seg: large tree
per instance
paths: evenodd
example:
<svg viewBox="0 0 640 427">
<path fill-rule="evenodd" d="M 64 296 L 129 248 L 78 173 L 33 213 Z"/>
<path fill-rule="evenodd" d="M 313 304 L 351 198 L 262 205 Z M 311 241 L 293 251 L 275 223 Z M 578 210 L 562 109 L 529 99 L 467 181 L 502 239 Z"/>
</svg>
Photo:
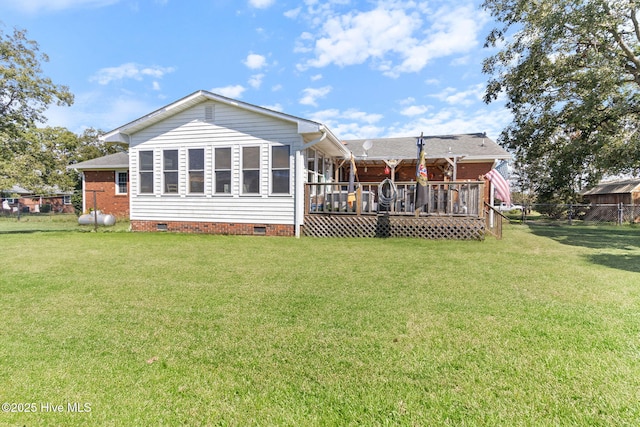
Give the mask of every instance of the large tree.
<svg viewBox="0 0 640 427">
<path fill-rule="evenodd" d="M 486 47 L 498 48 L 496 53 L 484 61 L 484 72 L 490 75 L 485 97 L 487 103 L 506 95 L 506 104 L 513 114 L 513 121 L 500 135 L 500 142 L 513 152 L 524 176 L 542 200 L 570 199 L 583 187 L 596 181 L 606 174 L 637 172 L 640 168 L 640 23 L 639 18 L 640 0 L 485 0 L 483 7 L 496 19 L 496 26 L 487 38 Z"/>
<path fill-rule="evenodd" d="M 59 128 L 40 130 L 35 126 L 46 120 L 44 113 L 51 104 L 71 105 L 74 97 L 66 86 L 54 84 L 51 79 L 43 75 L 41 64 L 48 61 L 48 57 L 39 51 L 38 43 L 27 38 L 26 30 L 14 29 L 12 34 L 5 34 L 0 27 L 0 191 L 8 189 L 17 184 L 35 191 L 54 185 L 63 189 L 73 186 L 73 182 L 68 180 L 69 176 L 59 163 L 69 155 L 69 149 L 57 149 L 66 145 L 70 147 L 77 146 L 76 137 L 71 132 Z M 54 157 L 61 154 L 60 160 Z"/>
<path fill-rule="evenodd" d="M 126 151 L 126 145 L 117 143 L 105 143 L 99 139 L 100 131 L 92 128 L 87 129 L 79 136 L 63 127 L 51 127 L 39 128 L 33 127 L 12 138 L 0 137 L 0 188 L 7 189 L 17 184 L 39 194 L 46 194 L 53 191 L 68 191 L 79 188 L 80 183 L 78 172 L 66 168 L 71 164 L 122 151 Z"/>
<path fill-rule="evenodd" d="M 49 60 L 46 54 L 40 52 L 38 43 L 27 38 L 26 30 L 14 29 L 13 34 L 5 34 L 0 27 L 0 132 L 10 137 L 18 134 L 28 128 L 33 127 L 36 123 L 45 121 L 44 113 L 50 104 L 69 105 L 73 104 L 73 96 L 66 86 L 54 84 L 51 79 L 42 74 L 41 63 Z"/>
</svg>

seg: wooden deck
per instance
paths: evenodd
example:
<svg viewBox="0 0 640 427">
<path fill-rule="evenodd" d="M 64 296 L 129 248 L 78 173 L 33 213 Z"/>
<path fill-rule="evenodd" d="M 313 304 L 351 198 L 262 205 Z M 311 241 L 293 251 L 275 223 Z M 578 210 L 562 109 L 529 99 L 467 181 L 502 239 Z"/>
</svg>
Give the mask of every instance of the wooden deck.
<svg viewBox="0 0 640 427">
<path fill-rule="evenodd" d="M 487 234 L 493 234 L 496 224 L 489 223 L 484 204 L 484 182 L 429 182 L 429 203 L 416 212 L 413 199 L 415 182 L 394 183 L 393 196 L 379 193 L 378 183 L 361 183 L 355 192 L 355 199 L 348 196 L 347 189 L 348 183 L 307 184 L 304 223 L 302 230 L 304 236 L 321 237 L 400 237 L 432 239 L 483 240 Z"/>
</svg>

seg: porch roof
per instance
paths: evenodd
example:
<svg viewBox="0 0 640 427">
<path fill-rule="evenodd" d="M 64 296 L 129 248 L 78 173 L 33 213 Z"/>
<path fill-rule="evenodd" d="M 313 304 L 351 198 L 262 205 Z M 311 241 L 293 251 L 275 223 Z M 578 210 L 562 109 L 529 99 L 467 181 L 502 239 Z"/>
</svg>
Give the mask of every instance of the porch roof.
<svg viewBox="0 0 640 427">
<path fill-rule="evenodd" d="M 495 142 L 482 133 L 473 133 L 471 134 L 443 135 L 439 136 L 423 136 L 424 146 L 427 159 L 462 158 L 462 161 L 495 160 L 510 159 L 511 155 Z M 357 160 L 362 161 L 366 160 L 417 159 L 417 135 L 408 137 L 380 138 L 363 139 L 344 141 L 345 145 L 352 151 Z M 367 151 L 362 147 L 366 141 L 370 141 L 370 147 Z"/>
</svg>

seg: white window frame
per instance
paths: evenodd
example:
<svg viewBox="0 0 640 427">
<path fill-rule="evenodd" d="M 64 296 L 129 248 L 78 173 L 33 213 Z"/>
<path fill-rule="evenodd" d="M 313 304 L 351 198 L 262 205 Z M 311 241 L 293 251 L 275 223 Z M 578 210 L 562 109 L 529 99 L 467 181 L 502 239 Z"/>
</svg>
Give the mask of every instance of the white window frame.
<svg viewBox="0 0 640 427">
<path fill-rule="evenodd" d="M 241 195 L 246 196 L 260 196 L 262 192 L 262 147 L 259 145 L 248 145 L 241 148 L 240 170 L 241 180 Z M 258 171 L 258 192 L 245 192 L 244 189 L 245 171 Z M 245 149 L 249 148 L 254 148 L 258 149 L 258 168 L 244 168 L 244 159 Z"/>
<path fill-rule="evenodd" d="M 219 147 L 214 147 L 213 154 L 213 163 L 212 167 L 213 173 L 213 193 L 219 195 L 227 196 L 231 196 L 233 193 L 233 148 L 230 146 L 221 146 Z M 229 172 L 229 192 L 217 192 L 217 172 Z M 221 169 L 216 168 L 217 154 L 217 149 L 225 149 L 229 150 L 229 169 L 219 168 Z"/>
<path fill-rule="evenodd" d="M 154 194 L 155 190 L 155 154 L 154 150 L 139 150 L 138 153 L 138 194 Z M 151 191 L 147 192 L 142 192 L 142 174 L 144 173 L 151 174 Z M 142 169 L 142 153 L 151 153 L 152 163 L 151 169 Z"/>
<path fill-rule="evenodd" d="M 270 148 L 270 174 L 269 178 L 270 182 L 270 194 L 278 196 L 288 196 L 292 194 L 292 184 L 291 180 L 292 176 L 291 170 L 292 171 L 291 163 L 292 155 L 292 150 L 290 145 L 284 144 L 282 145 L 272 145 Z M 288 171 L 288 192 L 274 192 L 274 171 L 284 171 Z M 278 167 L 274 167 L 274 161 L 273 150 L 280 148 L 288 148 L 288 163 L 286 168 Z"/>
<path fill-rule="evenodd" d="M 124 195 L 128 194 L 129 188 L 129 175 L 128 171 L 122 171 L 124 170 L 118 171 L 116 169 L 115 174 L 115 194 L 118 195 Z M 119 180 L 120 174 L 125 174 L 126 176 L 125 184 L 127 189 L 127 191 L 123 192 L 120 191 L 120 182 Z"/>
<path fill-rule="evenodd" d="M 180 191 L 180 150 L 176 148 L 168 148 L 162 150 L 162 193 L 166 195 L 178 195 Z M 165 169 L 165 154 L 168 152 L 175 152 L 177 155 L 177 160 L 176 169 Z M 176 183 L 176 187 L 175 191 L 167 191 L 166 175 L 167 173 L 176 174 L 177 178 Z"/>
<path fill-rule="evenodd" d="M 187 149 L 187 189 L 189 194 L 198 195 L 204 195 L 206 191 L 206 178 L 205 180 L 206 172 L 206 149 L 203 147 L 195 147 Z M 202 161 L 203 159 L 202 169 L 191 169 L 191 151 L 202 150 Z M 191 186 L 191 172 L 201 172 L 202 176 L 202 191 L 192 191 Z"/>
</svg>

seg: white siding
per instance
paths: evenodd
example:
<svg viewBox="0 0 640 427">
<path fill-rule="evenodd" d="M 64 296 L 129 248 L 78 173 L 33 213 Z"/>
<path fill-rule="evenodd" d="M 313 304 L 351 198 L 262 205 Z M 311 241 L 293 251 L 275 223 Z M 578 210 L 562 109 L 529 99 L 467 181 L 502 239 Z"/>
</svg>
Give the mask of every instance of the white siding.
<svg viewBox="0 0 640 427">
<path fill-rule="evenodd" d="M 240 223 L 294 224 L 295 219 L 296 163 L 293 158 L 302 145 L 302 138 L 297 132 L 297 124 L 280 120 L 223 104 L 207 102 L 189 109 L 141 131 L 131 136 L 130 152 L 131 174 L 131 220 L 200 221 Z M 270 195 L 271 146 L 284 144 L 291 145 L 290 195 Z M 241 166 L 242 150 L 243 146 L 259 146 L 261 154 L 260 195 L 243 195 L 241 185 Z M 232 147 L 232 161 L 231 194 L 214 194 L 215 186 L 213 165 L 215 147 Z M 188 152 L 189 148 L 205 148 L 205 194 L 188 195 Z M 166 149 L 179 149 L 179 194 L 163 195 L 163 159 L 162 152 Z M 154 194 L 139 194 L 138 187 L 139 174 L 138 155 L 139 150 L 154 150 Z M 205 121 L 205 106 L 214 106 L 213 121 Z"/>
</svg>

